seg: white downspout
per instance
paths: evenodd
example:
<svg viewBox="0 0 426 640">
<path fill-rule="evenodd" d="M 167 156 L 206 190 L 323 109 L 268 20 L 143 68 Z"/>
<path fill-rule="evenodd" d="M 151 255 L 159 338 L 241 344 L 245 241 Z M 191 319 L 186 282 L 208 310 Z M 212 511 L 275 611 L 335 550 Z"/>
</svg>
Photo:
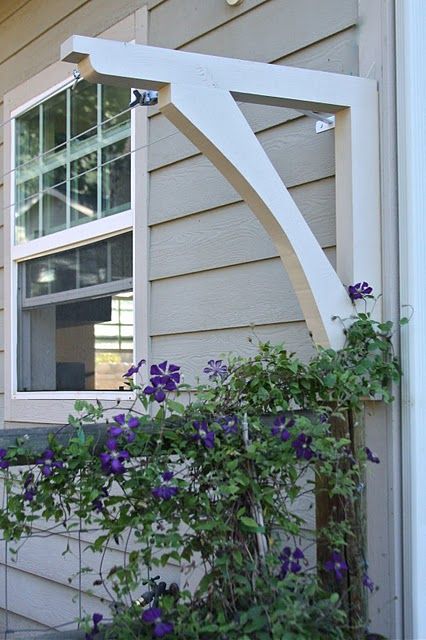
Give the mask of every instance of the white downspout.
<svg viewBox="0 0 426 640">
<path fill-rule="evenodd" d="M 404 373 L 402 388 L 402 423 L 404 551 L 404 600 L 405 638 L 424 640 L 426 636 L 426 68 L 426 0 L 396 0 L 397 102 L 400 256 L 400 284 L 401 304 L 411 304 L 415 312 L 410 323 L 402 328 L 401 345 L 402 366 Z"/>
</svg>

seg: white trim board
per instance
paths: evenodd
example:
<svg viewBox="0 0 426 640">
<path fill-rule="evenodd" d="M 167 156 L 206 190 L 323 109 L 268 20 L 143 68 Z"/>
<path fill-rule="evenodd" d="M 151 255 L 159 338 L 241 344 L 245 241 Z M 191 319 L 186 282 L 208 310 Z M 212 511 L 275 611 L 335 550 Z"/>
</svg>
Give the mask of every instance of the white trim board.
<svg viewBox="0 0 426 640">
<path fill-rule="evenodd" d="M 425 497 L 426 477 L 426 443 L 425 432 L 426 398 L 426 347 L 425 338 L 426 316 L 426 227 L 424 214 L 426 207 L 426 158 L 425 154 L 426 142 L 426 76 L 424 72 L 424 65 L 426 58 L 426 3 L 422 0 L 397 0 L 396 7 L 398 130 L 398 167 L 400 234 L 400 273 L 401 303 L 412 305 L 414 313 L 410 323 L 401 331 L 401 357 L 404 374 L 402 385 L 403 508 L 404 528 L 404 583 L 405 637 L 417 640 L 426 639 L 426 501 Z"/>
<path fill-rule="evenodd" d="M 78 64 L 83 77 L 92 82 L 106 82 L 120 86 L 159 89 L 159 110 L 202 151 L 245 200 L 272 238 L 292 283 L 314 341 L 325 346 L 341 347 L 345 341 L 341 325 L 333 320 L 334 316 L 349 317 L 353 311 L 345 286 L 366 279 L 378 294 L 381 290 L 379 163 L 377 82 L 363 78 L 192 53 L 74 35 L 62 45 L 62 60 Z M 335 113 L 337 246 L 337 274 L 331 266 L 291 197 L 234 100 Z"/>
</svg>

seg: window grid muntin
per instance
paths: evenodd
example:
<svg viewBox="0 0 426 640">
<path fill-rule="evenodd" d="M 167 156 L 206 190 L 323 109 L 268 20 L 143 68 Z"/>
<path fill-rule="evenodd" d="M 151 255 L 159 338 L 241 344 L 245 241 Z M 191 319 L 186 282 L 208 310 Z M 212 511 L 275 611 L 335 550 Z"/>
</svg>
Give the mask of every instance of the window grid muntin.
<svg viewBox="0 0 426 640">
<path fill-rule="evenodd" d="M 97 175 L 96 212 L 96 220 L 131 209 L 130 162 L 129 167 L 128 207 L 119 207 L 118 211 L 102 211 L 102 191 L 103 187 L 102 176 L 102 152 L 104 148 L 131 137 L 131 118 L 125 113 L 119 112 L 109 118 L 104 118 L 109 122 L 102 124 L 103 97 L 103 85 L 97 85 L 96 117 L 95 132 L 88 138 L 95 138 L 97 142 L 88 145 L 85 152 L 78 139 L 84 132 L 79 133 L 72 137 L 72 126 L 71 122 L 72 112 L 71 87 L 63 87 L 45 98 L 39 103 L 16 114 L 14 118 L 18 123 L 15 127 L 14 142 L 15 152 L 14 191 L 15 197 L 14 233 L 14 245 L 24 244 L 59 231 L 69 230 L 74 226 L 90 221 L 76 221 L 73 225 L 71 218 L 71 163 L 95 151 L 97 156 L 96 171 Z M 66 192 L 66 208 L 65 225 L 48 233 L 43 209 L 44 194 L 43 181 L 44 175 L 55 168 L 65 164 L 66 168 L 65 182 Z M 64 163 L 58 159 L 49 166 L 50 151 L 57 149 L 55 145 L 52 149 L 43 150 L 44 133 L 43 113 L 44 105 L 53 98 L 65 91 L 66 121 L 66 140 L 60 154 L 64 153 Z M 38 109 L 38 156 L 22 163 L 24 167 L 19 171 L 19 164 L 15 161 L 23 154 L 18 145 L 19 125 L 19 119 L 32 111 Z M 18 227 L 16 223 L 21 218 L 25 221 L 23 227 L 25 236 L 28 228 L 27 212 L 20 212 L 22 205 L 30 201 L 26 193 L 20 193 L 18 188 L 31 180 L 32 176 L 38 179 L 38 193 L 32 195 L 38 198 L 38 230 L 35 236 L 21 239 L 17 238 Z M 107 123 L 113 129 L 112 133 L 103 134 L 103 130 Z M 115 120 L 119 121 L 117 126 L 111 125 Z M 130 150 L 123 155 L 130 158 Z"/>
</svg>

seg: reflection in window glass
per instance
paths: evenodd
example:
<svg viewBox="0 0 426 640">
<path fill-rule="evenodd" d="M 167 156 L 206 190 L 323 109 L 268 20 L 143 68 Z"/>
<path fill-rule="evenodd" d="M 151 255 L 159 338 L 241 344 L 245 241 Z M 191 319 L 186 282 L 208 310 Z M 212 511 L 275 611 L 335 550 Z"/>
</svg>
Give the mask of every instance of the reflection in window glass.
<svg viewBox="0 0 426 640">
<path fill-rule="evenodd" d="M 15 240 L 18 244 L 52 233 L 123 211 L 130 208 L 130 114 L 128 110 L 129 93 L 127 89 L 93 85 L 81 80 L 73 91 L 67 89 L 53 96 L 16 118 L 15 150 L 16 154 L 15 175 Z"/>
<path fill-rule="evenodd" d="M 102 154 L 102 209 L 107 216 L 130 208 L 130 155 L 128 155 L 130 150 L 130 139 L 126 139 L 109 146 L 103 149 Z"/>
<path fill-rule="evenodd" d="M 25 276 L 25 289 L 23 294 L 25 299 L 76 289 L 132 278 L 132 233 L 125 233 L 105 240 L 73 249 L 26 261 L 19 265 L 19 273 L 21 278 Z"/>
<path fill-rule="evenodd" d="M 18 389 L 32 391 L 118 390 L 123 387 L 123 372 L 128 369 L 133 359 L 133 294 L 131 290 L 132 260 L 131 250 L 132 234 L 128 233 L 110 239 L 20 263 L 18 267 L 18 274 L 21 292 L 18 319 Z M 112 263 L 116 263 L 113 278 Z"/>
</svg>

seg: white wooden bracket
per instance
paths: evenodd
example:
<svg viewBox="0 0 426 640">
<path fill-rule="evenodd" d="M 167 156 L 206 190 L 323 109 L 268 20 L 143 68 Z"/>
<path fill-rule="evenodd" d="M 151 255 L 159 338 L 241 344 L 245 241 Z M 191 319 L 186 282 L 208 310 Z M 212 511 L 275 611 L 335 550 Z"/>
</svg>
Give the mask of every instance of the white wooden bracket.
<svg viewBox="0 0 426 640">
<path fill-rule="evenodd" d="M 262 63 L 225 58 L 81 36 L 73 36 L 62 45 L 61 59 L 78 65 L 82 77 L 91 82 L 158 91 L 158 108 L 218 169 L 243 198 L 272 238 L 293 286 L 314 342 L 339 349 L 344 343 L 343 326 L 332 317 L 349 317 L 354 311 L 346 290 L 347 285 L 367 280 L 378 294 L 381 290 L 378 114 L 377 86 L 374 81 L 356 77 Z M 236 100 L 331 115 L 335 116 L 337 273 L 333 268 L 237 105 Z"/>
</svg>

